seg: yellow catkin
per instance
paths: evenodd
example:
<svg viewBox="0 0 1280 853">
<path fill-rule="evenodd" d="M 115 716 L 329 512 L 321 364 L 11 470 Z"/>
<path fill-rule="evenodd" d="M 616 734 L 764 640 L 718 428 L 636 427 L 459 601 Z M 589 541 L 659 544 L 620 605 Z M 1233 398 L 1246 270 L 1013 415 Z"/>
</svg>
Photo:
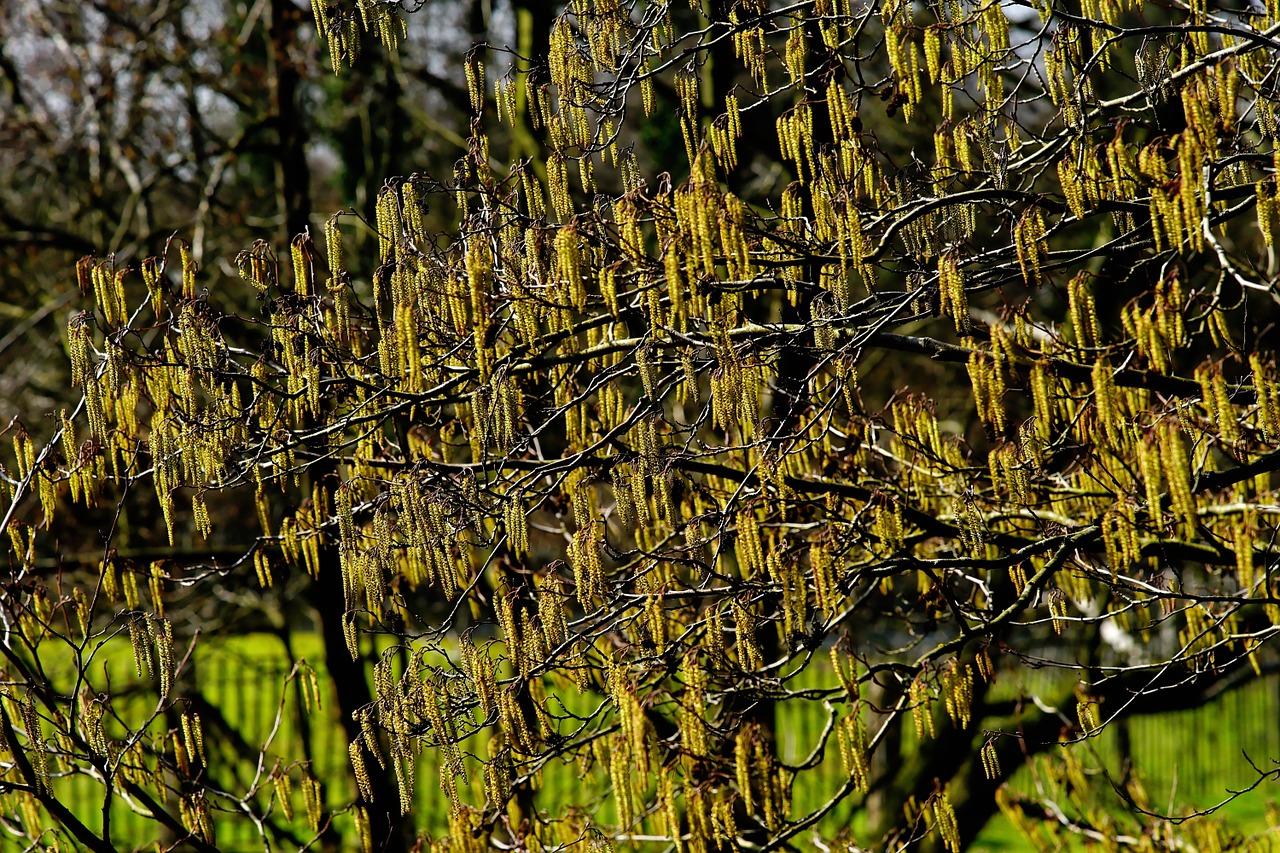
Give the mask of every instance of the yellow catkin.
<svg viewBox="0 0 1280 853">
<path fill-rule="evenodd" d="M 294 816 L 292 796 L 292 781 L 287 771 L 277 766 L 271 775 L 276 803 L 280 808 L 286 821 L 292 822 Z"/>
<path fill-rule="evenodd" d="M 923 739 L 926 734 L 931 738 L 936 736 L 932 711 L 932 701 L 927 685 L 921 675 L 911 682 L 909 690 L 909 698 L 913 721 L 918 739 Z"/>
<path fill-rule="evenodd" d="M 1159 431 L 1159 450 L 1160 460 L 1175 516 L 1182 522 L 1185 535 L 1190 535 L 1197 525 L 1197 514 L 1196 503 L 1192 492 L 1190 464 L 1177 423 L 1169 423 L 1162 426 Z"/>
<path fill-rule="evenodd" d="M 1002 774 L 999 762 L 995 741 L 991 738 L 982 747 L 980 755 L 984 773 L 987 779 L 992 780 L 996 780 L 1002 778 Z"/>
<path fill-rule="evenodd" d="M 842 720 L 837 730 L 839 746 L 845 771 L 855 790 L 866 792 L 870 781 L 870 757 L 868 753 L 867 731 L 859 710 L 856 705 L 852 712 Z"/>
<path fill-rule="evenodd" d="M 1018 220 L 1014 227 L 1014 240 L 1018 259 L 1024 280 L 1029 286 L 1039 286 L 1043 280 L 1042 270 L 1048 258 L 1046 231 L 1043 215 L 1039 207 L 1030 207 Z"/>
<path fill-rule="evenodd" d="M 947 252 L 940 256 L 938 262 L 938 285 L 940 301 L 940 309 L 943 314 L 953 319 L 957 333 L 968 333 L 970 327 L 969 310 L 964 284 L 964 279 L 959 267 L 956 252 Z"/>
<path fill-rule="evenodd" d="M 942 840 L 944 848 L 951 853 L 959 853 L 962 841 L 953 807 L 944 791 L 937 795 L 928 809 L 928 816 L 932 818 L 933 829 L 937 832 Z"/>
</svg>

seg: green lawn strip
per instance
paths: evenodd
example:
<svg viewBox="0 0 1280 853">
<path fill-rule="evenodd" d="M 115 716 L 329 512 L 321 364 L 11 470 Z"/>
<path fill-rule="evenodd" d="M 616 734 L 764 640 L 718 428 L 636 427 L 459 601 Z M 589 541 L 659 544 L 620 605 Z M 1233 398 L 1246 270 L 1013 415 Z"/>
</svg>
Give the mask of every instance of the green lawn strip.
<svg viewBox="0 0 1280 853">
<path fill-rule="evenodd" d="M 1129 723 L 1130 756 L 1154 809 L 1180 813 L 1212 805 L 1253 779 L 1241 752 L 1247 752 L 1264 770 L 1280 752 L 1276 726 L 1276 680 L 1267 678 L 1232 693 L 1210 707 L 1135 719 Z M 195 678 L 205 698 L 251 748 L 230 772 L 224 762 L 232 750 L 206 720 L 206 749 L 217 772 L 233 774 L 240 784 L 252 778 L 284 694 L 282 723 L 262 758 L 265 784 L 251 806 L 260 813 L 274 791 L 265 777 L 279 761 L 292 777 L 294 819 L 288 828 L 302 838 L 310 838 L 301 793 L 304 752 L 296 727 L 297 698 L 285 681 L 295 662 L 285 660 L 282 641 L 270 634 L 223 638 L 202 638 L 193 656 Z M 354 797 L 344 737 L 336 715 L 337 704 L 323 666 L 323 650 L 317 635 L 298 633 L 292 639 L 295 655 L 313 666 L 322 691 L 321 708 L 311 710 L 313 773 L 328 786 L 328 806 L 341 808 Z M 88 670 L 94 689 L 111 684 L 113 713 L 132 727 L 155 714 L 156 679 L 146 673 L 139 679 L 127 633 L 97 647 Z M 601 822 L 615 821 L 607 767 L 551 761 L 534 778 L 536 807 L 553 818 L 571 803 L 583 804 Z M 1093 804 L 1126 826 L 1127 806 L 1099 776 L 1103 770 L 1120 779 L 1119 729 L 1112 725 L 1072 753 L 1092 780 Z M 779 761 L 792 766 L 804 760 L 817 745 L 827 718 L 822 702 L 784 702 L 777 711 L 776 744 Z M 424 749 L 417 760 L 414 819 L 418 829 L 438 838 L 447 833 L 449 805 L 439 783 L 439 764 L 434 750 Z M 798 774 L 792 789 L 792 815 L 805 814 L 827 801 L 845 780 L 833 734 L 820 765 Z M 602 699 L 594 691 L 581 694 L 568 683 L 545 684 L 558 736 L 571 736 Z M 1264 804 L 1277 793 L 1275 783 L 1268 783 L 1227 805 L 1215 815 L 1235 834 L 1249 835 L 1270 829 Z M 79 818 L 93 830 L 101 825 L 101 787 L 82 776 L 64 775 L 53 783 Z M 138 849 L 156 842 L 154 825 L 118 797 L 112 809 L 113 840 L 124 849 Z M 469 777 L 459 787 L 468 803 L 483 803 L 483 762 L 490 757 L 489 729 L 484 729 L 462 742 Z M 260 846 L 251 824 L 241 813 L 217 812 L 214 817 L 220 844 L 230 850 Z M 856 795 L 819 823 L 818 834 L 827 839 L 843 832 L 868 843 Z M 1031 671 L 1001 674 L 992 695 L 1053 694 L 1053 676 Z M 1027 842 L 1004 816 L 996 816 L 983 831 L 973 849 L 994 851 L 1026 849 Z M 835 687 L 837 681 L 828 666 L 815 665 L 786 683 L 792 690 Z M 74 674 L 70 649 L 48 643 L 41 646 L 41 663 L 51 672 Z M 1046 771 L 1023 766 L 1009 780 L 1010 790 L 1028 795 L 1044 788 Z M 900 741 L 903 758 L 926 746 L 907 730 Z M 635 834 L 657 835 L 662 829 L 652 815 L 635 827 Z M 1067 794 L 1051 789 L 1070 818 L 1079 816 Z M 350 838 L 354 828 L 347 814 L 335 817 L 339 831 Z M 163 717 L 153 720 L 148 732 L 158 737 L 168 726 Z M 1085 847 L 1062 832 L 1068 850 Z M 119 723 L 107 726 L 109 735 L 120 736 L 124 729 Z M 384 637 L 377 647 L 388 650 L 392 643 Z"/>
</svg>

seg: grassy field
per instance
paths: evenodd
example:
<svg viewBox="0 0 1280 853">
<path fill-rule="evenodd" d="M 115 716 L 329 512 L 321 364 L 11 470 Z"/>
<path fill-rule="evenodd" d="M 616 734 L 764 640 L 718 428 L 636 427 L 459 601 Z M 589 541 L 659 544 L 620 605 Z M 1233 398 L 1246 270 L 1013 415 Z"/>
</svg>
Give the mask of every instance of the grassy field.
<svg viewBox="0 0 1280 853">
<path fill-rule="evenodd" d="M 1211 707 L 1154 717 L 1137 717 L 1129 723 L 1130 754 L 1155 808 L 1173 811 L 1210 806 L 1255 778 L 1241 754 L 1245 752 L 1263 768 L 1280 756 L 1278 681 L 1272 677 L 1231 693 Z M 264 790 L 256 800 L 259 809 L 272 789 L 266 778 L 278 760 L 293 778 L 294 833 L 301 839 L 311 838 L 299 789 L 306 757 L 295 723 L 299 700 L 278 638 L 266 635 L 202 642 L 194 656 L 194 674 L 208 699 L 237 731 L 240 743 L 215 736 L 215 727 L 205 724 L 211 764 L 223 775 L 232 764 L 235 778 L 218 779 L 228 790 L 243 790 L 257 776 Z M 325 673 L 318 638 L 304 634 L 293 637 L 295 655 L 315 667 L 322 690 L 322 706 L 307 715 L 312 729 L 310 771 L 327 785 L 329 804 L 348 802 L 353 797 L 346 747 Z M 581 802 L 606 793 L 605 777 L 598 768 L 581 779 L 576 766 L 553 765 L 543 770 L 538 805 L 554 814 L 559 803 Z M 779 757 L 785 762 L 798 762 L 814 748 L 825 720 L 820 707 L 785 706 L 780 709 L 777 730 Z M 447 828 L 447 804 L 438 784 L 438 764 L 428 750 L 418 759 L 415 818 L 419 826 L 439 838 Z M 833 757 L 798 780 L 793 796 L 793 814 L 804 813 L 828 798 L 845 780 L 838 758 Z M 1236 833 L 1249 834 L 1268 830 L 1266 805 L 1279 786 L 1269 783 L 1224 808 L 1220 814 Z M 112 810 L 113 840 L 122 848 L 140 848 L 155 843 L 155 827 L 118 801 Z M 72 776 L 55 783 L 90 829 L 101 825 L 100 790 L 89 780 Z M 1121 764 L 1117 730 L 1110 729 L 1075 752 L 1087 774 L 1104 767 L 1117 775 Z M 226 851 L 262 850 L 261 843 L 243 814 L 215 813 L 219 846 Z M 92 664 L 118 687 L 137 678 L 127 642 L 101 652 Z M 1027 849 L 1027 843 L 1006 820 L 999 816 L 990 823 L 973 850 L 1006 851 Z M 113 710 L 134 725 L 154 711 L 154 700 L 139 694 L 137 700 L 117 699 Z M 1009 675 L 999 689 L 1013 691 L 1045 690 L 1051 686 L 1042 676 L 1028 672 L 1025 677 Z M 1009 784 L 1016 791 L 1031 792 L 1041 780 L 1030 766 L 1017 770 Z M 839 809 L 818 828 L 824 838 L 835 834 L 850 818 L 850 809 Z M 835 678 L 829 670 L 817 668 L 802 675 L 803 686 L 825 686 Z M 570 691 L 563 699 L 573 711 L 586 710 L 586 700 Z M 346 839 L 354 837 L 350 819 L 339 814 L 335 825 Z M 471 773 L 472 802 L 482 802 L 480 773 Z M 922 747 L 908 731 L 901 744 L 904 755 Z M 473 738 L 463 748 L 487 757 L 487 747 Z M 1105 806 L 1121 814 L 1123 803 L 1108 791 L 1113 802 Z M 605 803 L 599 816 L 607 821 L 612 809 Z M 858 835 L 858 817 L 854 814 L 852 830 Z"/>
</svg>

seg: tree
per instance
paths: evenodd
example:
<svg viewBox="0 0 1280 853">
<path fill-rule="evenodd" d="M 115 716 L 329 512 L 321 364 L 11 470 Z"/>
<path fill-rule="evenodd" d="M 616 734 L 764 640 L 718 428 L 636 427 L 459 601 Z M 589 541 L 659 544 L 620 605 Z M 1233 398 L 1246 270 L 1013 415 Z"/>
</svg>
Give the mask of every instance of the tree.
<svg viewBox="0 0 1280 853">
<path fill-rule="evenodd" d="M 448 826 L 441 849 L 594 845 L 711 850 L 796 848 L 819 836 L 878 849 L 964 849 L 997 809 L 1041 841 L 1075 834 L 1104 847 L 1240 843 L 1218 824 L 1159 812 L 1134 774 L 1088 778 L 1080 771 L 1091 744 L 1131 715 L 1199 705 L 1276 669 L 1275 489 L 1280 413 L 1275 357 L 1277 59 L 1280 10 L 1162 9 L 1116 0 L 1079 5 L 812 1 L 786 5 L 574 4 L 509 50 L 493 43 L 467 54 L 471 135 L 451 177 L 397 177 L 377 193 L 372 223 L 344 211 L 278 253 L 260 241 L 233 260 L 260 309 L 235 313 L 230 283 L 206 281 L 180 243 L 133 268 L 87 257 L 77 269 L 88 306 L 68 327 L 72 374 L 84 398 L 43 446 L 12 423 L 4 694 L 5 821 L 32 841 L 116 850 L 108 818 L 95 831 L 58 791 L 62 773 L 96 779 L 103 816 L 119 796 L 195 850 L 216 850 L 215 815 L 232 810 L 255 824 L 265 845 L 317 846 L 333 813 L 353 816 L 365 849 L 405 850 L 428 817 L 411 809 L 419 753 L 437 755 Z M 162 607 L 169 589 L 239 589 L 287 584 L 315 601 L 359 784 L 353 802 L 324 802 L 305 756 L 230 788 L 201 741 L 199 717 L 178 686 L 182 656 Z M 394 47 L 405 31 L 394 7 L 317 0 L 313 12 L 337 68 L 351 64 L 362 28 Z M 125 634 L 153 680 L 154 711 L 135 719 L 90 660 Z M 164 544 L 188 556 L 149 565 L 129 557 L 145 490 Z M 999 787 L 1026 758 L 1041 754 L 1064 799 Z M 59 559 L 61 541 L 97 525 L 104 539 L 97 566 Z M 779 734 L 797 714 L 822 720 L 797 760 L 785 757 Z M 1028 665 L 1062 671 L 1044 696 L 1006 687 Z M 369 275 L 343 248 L 363 226 L 378 234 Z M 220 529 L 214 520 L 253 503 L 261 530 Z M 303 786 L 313 835 L 297 833 L 287 802 Z M 71 684 L 44 664 L 57 647 L 76 662 Z M 675 129 L 686 161 L 649 161 Z M 582 780 L 569 802 L 542 786 L 569 773 Z M 219 543 L 215 560 L 189 556 L 205 540 Z M 517 10 L 530 27 L 548 17 L 543 7 Z"/>
<path fill-rule="evenodd" d="M 356 67 L 334 79 L 327 57 L 313 48 L 315 38 L 306 7 L 282 0 L 261 5 L 215 0 L 161 4 L 114 0 L 91 4 L 13 0 L 0 11 L 0 237 L 7 286 L 0 315 L 13 323 L 0 334 L 0 419 L 72 406 L 61 343 L 77 290 L 69 270 L 83 254 L 114 255 L 121 266 L 137 265 L 176 233 L 189 243 L 197 264 L 229 264 L 237 251 L 262 236 L 282 246 L 309 225 L 315 231 L 330 211 L 347 205 L 371 217 L 377 192 L 388 174 L 449 168 L 467 129 L 465 84 L 439 75 L 488 33 L 444 15 L 403 43 L 394 63 L 384 61 L 374 38 Z M 29 422 L 34 435 L 49 437 L 41 422 Z"/>
<path fill-rule="evenodd" d="M 206 0 L 158 5 L 115 0 L 91 5 L 16 1 L 0 9 L 0 246 L 6 287 L 0 322 L 0 425 L 15 429 L 14 416 L 77 408 L 64 349 L 66 320 L 79 311 L 74 259 L 92 250 L 129 268 L 180 235 L 194 264 L 211 272 L 200 281 L 215 286 L 239 249 L 261 235 L 285 246 L 293 233 L 322 227 L 312 208 L 328 211 L 344 204 L 373 216 L 373 202 L 386 174 L 418 168 L 448 168 L 469 118 L 450 105 L 467 101 L 465 81 L 442 79 L 436 72 L 459 59 L 486 20 L 437 16 L 436 25 L 403 41 L 394 62 L 381 62 L 375 36 L 368 39 L 361 64 L 335 79 L 315 42 L 306 8 L 291 3 L 245 4 Z M 317 616 L 296 580 L 259 593 L 224 585 L 211 594 L 184 596 L 180 573 L 189 559 L 234 558 L 245 544 L 234 536 L 168 546 L 155 502 L 136 502 L 123 508 L 110 545 L 86 533 L 109 521 L 82 511 L 49 533 L 74 547 L 45 550 L 35 557 L 40 570 L 96 568 L 111 548 L 119 560 L 156 569 L 155 583 L 167 588 L 165 612 L 180 646 L 198 630 L 208 637 L 269 631 L 281 640 L 260 650 L 255 662 L 269 670 L 302 654 Z M 176 687 L 189 710 L 202 716 L 211 741 L 224 745 L 219 783 L 231 789 L 250 784 L 260 743 L 245 720 L 219 706 L 217 672 L 197 672 L 196 657 L 188 658 Z M 285 730 L 298 729 L 290 757 L 310 761 L 326 742 L 326 726 L 310 731 L 304 709 L 291 709 L 281 718 Z M 215 508 L 226 531 L 255 520 L 254 508 L 230 501 Z M 253 291 L 219 291 L 220 309 L 242 313 L 257 308 Z M 95 673 L 112 679 L 119 714 L 137 692 L 119 671 Z M 40 444 L 53 435 L 58 419 L 28 416 L 23 428 Z M 114 797 L 115 834 L 140 845 L 121 797 Z M 355 778 L 333 773 L 331 761 L 322 780 L 340 801 Z M 73 803 L 86 794 L 69 778 L 57 794 Z M 355 251 L 371 235 L 355 234 Z M 324 843 L 337 843 L 331 824 Z M 74 457 L 83 447 L 67 445 Z"/>
</svg>

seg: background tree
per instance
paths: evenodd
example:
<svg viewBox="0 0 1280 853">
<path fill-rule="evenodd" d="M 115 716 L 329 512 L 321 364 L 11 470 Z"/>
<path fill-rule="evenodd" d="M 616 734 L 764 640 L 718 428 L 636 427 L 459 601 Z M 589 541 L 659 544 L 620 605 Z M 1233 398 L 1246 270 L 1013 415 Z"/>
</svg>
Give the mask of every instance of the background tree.
<svg viewBox="0 0 1280 853">
<path fill-rule="evenodd" d="M 443 76 L 491 22 L 460 3 L 435 6 L 433 24 L 402 40 L 391 62 L 373 34 L 365 38 L 362 64 L 336 79 L 324 54 L 315 49 L 315 29 L 306 7 L 284 2 L 246 4 L 215 2 L 60 4 L 16 1 L 0 8 L 0 273 L 6 285 L 0 308 L 0 426 L 25 430 L 41 444 L 54 433 L 59 421 L 41 414 L 77 408 L 65 351 L 65 324 L 82 306 L 74 270 L 76 258 L 93 251 L 127 269 L 177 238 L 224 310 L 256 311 L 256 293 L 238 287 L 222 290 L 237 252 L 260 236 L 285 247 L 293 233 L 322 227 L 315 209 L 328 213 L 344 205 L 373 219 L 373 202 L 387 174 L 449 168 L 468 130 L 468 116 L 450 106 L 467 99 L 464 81 Z M 269 630 L 288 642 L 260 649 L 260 663 L 302 654 L 291 633 L 307 638 L 318 617 L 300 596 L 300 577 L 264 593 L 231 583 L 183 595 L 182 566 L 190 559 L 233 559 L 243 552 L 243 541 L 232 535 L 168 544 L 156 502 L 135 500 L 132 504 L 61 516 L 49 535 L 73 546 L 39 553 L 39 569 L 96 570 L 108 551 L 130 566 L 158 566 L 156 583 L 166 585 L 167 611 L 179 645 L 198 631 L 222 636 Z M 190 707 L 200 709 L 213 740 L 228 744 L 227 760 L 248 750 L 241 721 L 222 713 L 191 658 L 182 671 L 181 690 Z M 231 499 L 214 507 L 229 531 L 256 520 L 253 506 Z M 66 459 L 96 451 L 84 442 L 64 445 Z M 354 250 L 377 237 L 365 228 L 351 236 Z M 283 723 L 305 729 L 306 717 L 291 710 Z M 492 39 L 511 42 L 499 20 Z M 73 800 L 84 790 L 66 787 L 58 793 Z M 101 525 L 110 543 L 92 533 Z"/>
<path fill-rule="evenodd" d="M 0 11 L 0 242 L 6 291 L 1 315 L 14 321 L 0 337 L 0 419 L 68 405 L 60 340 L 77 288 L 67 272 L 84 253 L 113 254 L 121 265 L 136 265 L 178 233 L 215 282 L 224 278 L 237 251 L 261 237 L 282 246 L 308 226 L 317 231 L 324 217 L 345 206 L 373 218 L 373 201 L 388 175 L 448 170 L 467 133 L 465 82 L 445 76 L 475 40 L 484 41 L 490 21 L 460 3 L 434 4 L 433 27 L 414 29 L 390 62 L 374 36 L 367 36 L 361 62 L 336 79 L 326 56 L 315 48 L 315 31 L 306 7 L 287 2 L 239 3 L 208 0 L 159 4 L 117 1 L 88 4 L 15 0 Z M 493 40 L 512 41 L 500 21 Z M 34 433 L 48 436 L 41 423 L 28 423 Z"/>
<path fill-rule="evenodd" d="M 1041 841 L 1075 833 L 1105 847 L 1241 843 L 1211 821 L 1177 822 L 1150 806 L 1138 776 L 1086 778 L 1081 758 L 1108 727 L 1135 713 L 1197 706 L 1275 669 L 1274 487 L 1280 414 L 1273 355 L 1277 8 L 1156 10 L 1126 1 L 1063 6 L 814 2 L 782 7 L 572 4 L 559 15 L 520 6 L 514 51 L 492 42 L 467 53 L 467 152 L 442 181 L 416 175 L 387 182 L 372 202 L 377 260 L 359 261 L 359 213 L 341 213 L 278 251 L 259 241 L 233 260 L 259 306 L 237 311 L 225 285 L 206 293 L 192 253 L 177 244 L 135 267 L 87 257 L 77 268 L 90 308 L 67 329 L 73 377 L 84 398 L 47 445 L 13 424 L 5 698 L 0 701 L 8 822 L 32 840 L 114 850 L 109 821 L 94 831 L 58 791 L 61 773 L 97 779 L 105 815 L 119 796 L 197 849 L 215 849 L 215 813 L 232 810 L 255 824 L 265 844 L 317 845 L 332 813 L 351 815 L 366 849 L 404 849 L 413 841 L 415 772 L 422 749 L 438 755 L 448 826 L 440 847 L 669 844 L 688 850 L 777 849 L 825 837 L 876 848 L 965 848 L 997 808 Z M 312 595 L 347 731 L 358 797 L 321 805 L 308 755 L 231 789 L 206 755 L 164 605 L 169 582 L 189 592 L 287 583 Z M 336 68 L 359 67 L 362 31 L 395 48 L 406 34 L 395 8 L 319 1 L 313 11 Z M 91 661 L 127 634 L 157 700 L 148 716 L 132 716 Z M 145 533 L 125 524 L 144 490 L 160 509 L 156 531 L 183 559 L 147 565 L 125 555 Z M 59 532 L 99 524 L 105 547 L 93 574 L 58 562 Z M 783 760 L 778 737 L 796 712 L 825 721 L 800 761 Z M 1042 787 L 1033 797 L 998 788 L 1027 757 L 1045 753 Z M 262 530 L 218 529 L 222 509 L 253 503 Z M 685 161 L 648 162 L 672 116 Z M 287 804 L 295 782 L 306 792 L 312 836 L 297 833 Z M 1018 683 L 1027 665 L 1067 672 L 1046 691 Z M 575 802 L 548 797 L 548 779 L 580 776 Z M 231 557 L 192 558 L 190 546 L 213 537 Z M 76 662 L 70 683 L 46 664 L 59 653 Z"/>
<path fill-rule="evenodd" d="M 361 64 L 335 79 L 324 55 L 314 50 L 315 30 L 305 7 L 287 3 L 57 4 L 16 2 L 0 8 L 0 175 L 0 263 L 7 284 L 0 322 L 0 422 L 44 442 L 59 425 L 41 412 L 77 409 L 64 352 L 65 326 L 82 301 L 72 269 L 78 257 L 95 250 L 127 269 L 179 233 L 205 285 L 226 310 L 256 310 L 253 292 L 219 288 L 233 273 L 236 251 L 263 236 L 284 247 L 293 234 L 322 225 L 313 212 L 346 205 L 372 218 L 372 205 L 387 174 L 449 167 L 468 129 L 467 116 L 450 106 L 467 100 L 465 82 L 442 76 L 466 52 L 475 22 L 489 26 L 468 4 L 441 4 L 434 25 L 404 38 L 391 62 L 373 35 L 366 39 Z M 196 631 L 231 634 L 270 630 L 288 640 L 294 629 L 308 635 L 318 616 L 287 584 L 264 593 L 231 583 L 184 597 L 178 581 L 187 558 L 233 558 L 244 550 L 236 536 L 166 543 L 154 501 L 120 505 L 110 543 L 82 532 L 109 524 L 108 507 L 64 519 L 50 534 L 76 546 L 40 554 L 41 570 L 96 568 L 109 551 L 132 566 L 168 561 L 169 611 L 179 643 Z M 203 714 L 213 739 L 243 741 L 237 721 L 220 715 L 191 659 L 183 671 L 182 693 Z M 214 507 L 230 529 L 256 516 L 252 507 L 233 500 Z M 95 452 L 91 444 L 65 447 L 64 456 Z M 367 228 L 352 239 L 358 249 L 372 236 Z M 510 41 L 499 26 L 493 40 Z"/>
</svg>

